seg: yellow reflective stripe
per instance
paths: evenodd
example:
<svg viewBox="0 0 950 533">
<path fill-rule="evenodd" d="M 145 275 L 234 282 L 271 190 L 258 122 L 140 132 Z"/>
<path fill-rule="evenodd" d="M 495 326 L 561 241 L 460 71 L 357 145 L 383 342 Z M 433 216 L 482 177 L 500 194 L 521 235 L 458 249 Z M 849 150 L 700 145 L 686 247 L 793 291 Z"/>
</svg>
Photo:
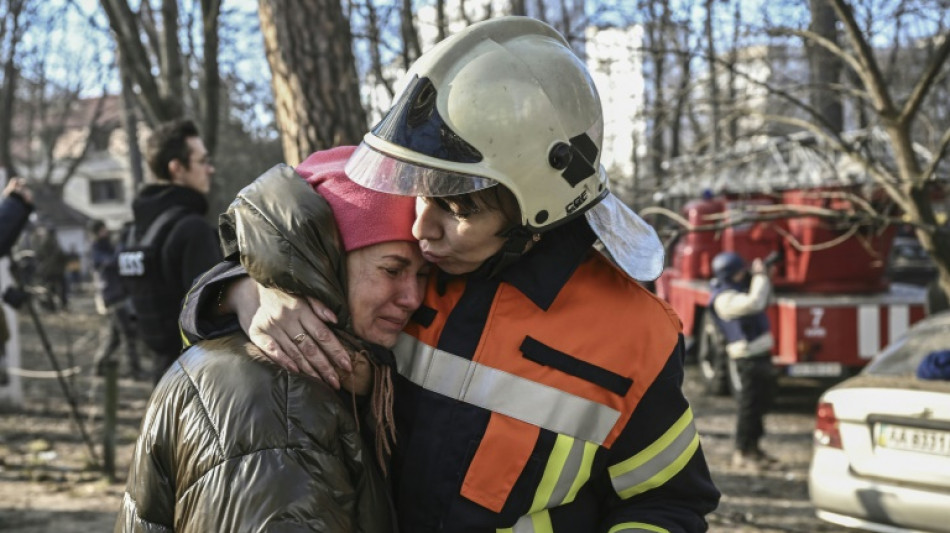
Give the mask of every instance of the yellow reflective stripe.
<svg viewBox="0 0 950 533">
<path fill-rule="evenodd" d="M 680 418 L 657 440 L 637 455 L 608 468 L 615 491 L 624 499 L 662 485 L 682 469 L 692 456 L 698 447 L 699 437 L 694 424 L 692 411 L 688 408 Z"/>
<path fill-rule="evenodd" d="M 496 533 L 553 533 L 553 527 L 551 523 L 550 516 L 547 510 L 542 511 L 525 515 L 519 518 L 519 519 L 512 528 L 496 529 Z"/>
<path fill-rule="evenodd" d="M 533 533 L 553 533 L 553 528 L 548 510 L 544 510 L 530 515 L 533 528 Z"/>
<path fill-rule="evenodd" d="M 572 437 L 558 433 L 553 449 L 548 458 L 547 464 L 528 514 L 534 513 L 548 506 L 555 487 L 562 473 L 566 461 L 574 441 Z"/>
<path fill-rule="evenodd" d="M 598 448 L 596 444 L 589 442 L 584 442 L 583 456 L 580 471 L 575 479 L 567 496 L 561 504 L 567 504 L 572 502 L 581 488 L 590 478 L 594 456 Z"/>
<path fill-rule="evenodd" d="M 649 524 L 637 522 L 629 522 L 627 523 L 617 524 L 608 531 L 608 533 L 630 533 L 641 532 L 664 533 L 670 533 L 667 529 L 657 526 Z"/>
<path fill-rule="evenodd" d="M 575 439 L 567 435 L 558 434 L 528 514 L 534 513 L 546 508 L 551 508 L 572 502 L 583 485 L 589 480 L 594 456 L 598 448 L 596 444 L 581 440 Z"/>
</svg>

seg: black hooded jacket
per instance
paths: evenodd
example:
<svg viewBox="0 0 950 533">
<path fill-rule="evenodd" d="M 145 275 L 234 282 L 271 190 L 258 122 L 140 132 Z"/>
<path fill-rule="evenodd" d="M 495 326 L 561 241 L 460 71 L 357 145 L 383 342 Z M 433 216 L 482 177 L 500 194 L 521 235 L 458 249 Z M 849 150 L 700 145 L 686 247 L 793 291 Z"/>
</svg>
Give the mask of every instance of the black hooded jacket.
<svg viewBox="0 0 950 533">
<path fill-rule="evenodd" d="M 195 190 L 181 186 L 166 184 L 151 184 L 142 189 L 132 204 L 137 238 L 141 236 L 159 215 L 174 206 L 183 206 L 186 212 L 175 225 L 166 239 L 162 248 L 163 264 L 163 272 L 166 276 L 167 290 L 177 295 L 179 302 L 190 288 L 195 278 L 219 262 L 222 258 L 215 229 L 203 218 L 209 208 L 205 196 Z"/>
</svg>

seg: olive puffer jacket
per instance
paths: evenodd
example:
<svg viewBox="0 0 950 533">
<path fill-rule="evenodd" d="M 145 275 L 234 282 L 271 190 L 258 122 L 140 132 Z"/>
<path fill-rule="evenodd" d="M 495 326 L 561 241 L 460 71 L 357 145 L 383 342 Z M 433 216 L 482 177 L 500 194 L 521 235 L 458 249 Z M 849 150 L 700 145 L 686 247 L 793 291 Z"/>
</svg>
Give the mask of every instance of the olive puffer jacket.
<svg viewBox="0 0 950 533">
<path fill-rule="evenodd" d="M 158 383 L 149 402 L 132 461 L 126 490 L 115 528 L 115 532 L 293 532 L 297 531 L 390 533 L 396 530 L 388 491 L 370 447 L 363 443 L 348 398 L 319 382 L 287 372 L 263 361 L 242 332 L 219 339 L 204 341 L 187 350 Z M 288 167 L 275 167 L 241 192 L 221 222 L 222 243 L 227 251 L 229 240 L 254 278 L 290 291 L 326 298 L 345 313 L 345 290 L 341 285 L 342 248 L 328 204 Z M 282 273 L 297 272 L 320 270 L 319 274 L 290 278 Z M 253 242 L 253 254 L 243 248 L 246 242 Z M 286 261 L 274 260 L 282 254 Z"/>
</svg>

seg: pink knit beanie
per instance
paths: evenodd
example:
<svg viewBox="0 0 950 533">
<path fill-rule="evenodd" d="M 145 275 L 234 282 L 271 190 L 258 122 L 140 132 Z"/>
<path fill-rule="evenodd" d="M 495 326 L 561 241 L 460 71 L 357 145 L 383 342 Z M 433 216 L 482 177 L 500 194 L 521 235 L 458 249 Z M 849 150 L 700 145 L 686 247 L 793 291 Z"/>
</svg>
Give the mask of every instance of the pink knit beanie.
<svg viewBox="0 0 950 533">
<path fill-rule="evenodd" d="M 295 169 L 330 205 L 342 237 L 344 248 L 347 252 L 375 244 L 391 241 L 416 241 L 410 231 L 415 218 L 415 198 L 383 193 L 363 187 L 349 179 L 344 172 L 346 162 L 355 150 L 356 146 L 343 146 L 313 153 Z"/>
</svg>

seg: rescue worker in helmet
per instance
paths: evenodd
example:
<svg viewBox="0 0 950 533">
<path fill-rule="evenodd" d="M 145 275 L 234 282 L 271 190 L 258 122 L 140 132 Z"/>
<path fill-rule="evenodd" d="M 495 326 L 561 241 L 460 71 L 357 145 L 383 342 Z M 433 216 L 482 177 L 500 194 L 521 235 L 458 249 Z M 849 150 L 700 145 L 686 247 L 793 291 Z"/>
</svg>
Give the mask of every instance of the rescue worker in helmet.
<svg viewBox="0 0 950 533">
<path fill-rule="evenodd" d="M 397 435 L 391 469 L 399 528 L 405 531 L 539 532 L 705 531 L 705 515 L 716 508 L 720 496 L 710 477 L 689 404 L 682 393 L 683 346 L 680 322 L 674 311 L 635 281 L 656 279 L 663 267 L 662 246 L 653 229 L 608 191 L 606 173 L 600 162 L 604 122 L 599 97 L 587 69 L 560 34 L 542 22 L 524 17 L 504 17 L 475 24 L 439 43 L 413 63 L 388 114 L 365 138 L 345 167 L 348 177 L 368 188 L 417 197 L 414 230 L 424 257 L 435 265 L 421 306 L 394 347 L 397 363 L 395 408 Z M 236 270 L 234 279 L 220 278 L 192 290 L 181 323 L 190 339 L 217 335 L 200 314 L 202 303 L 219 295 L 255 343 L 275 361 L 335 385 L 348 364 L 324 322 L 334 320 L 320 302 L 290 298 L 258 287 Z M 592 247 L 599 238 L 616 263 Z"/>
<path fill-rule="evenodd" d="M 711 265 L 714 277 L 709 308 L 715 323 L 724 337 L 730 366 L 739 380 L 735 392 L 738 406 L 735 445 L 732 462 L 736 468 L 757 470 L 774 464 L 776 460 L 761 450 L 760 441 L 765 434 L 764 417 L 770 408 L 774 393 L 774 371 L 771 359 L 771 350 L 774 343 L 768 318 L 765 313 L 771 292 L 771 284 L 766 263 L 761 259 L 754 259 L 750 269 L 738 253 L 727 251 L 714 256 Z"/>
</svg>

